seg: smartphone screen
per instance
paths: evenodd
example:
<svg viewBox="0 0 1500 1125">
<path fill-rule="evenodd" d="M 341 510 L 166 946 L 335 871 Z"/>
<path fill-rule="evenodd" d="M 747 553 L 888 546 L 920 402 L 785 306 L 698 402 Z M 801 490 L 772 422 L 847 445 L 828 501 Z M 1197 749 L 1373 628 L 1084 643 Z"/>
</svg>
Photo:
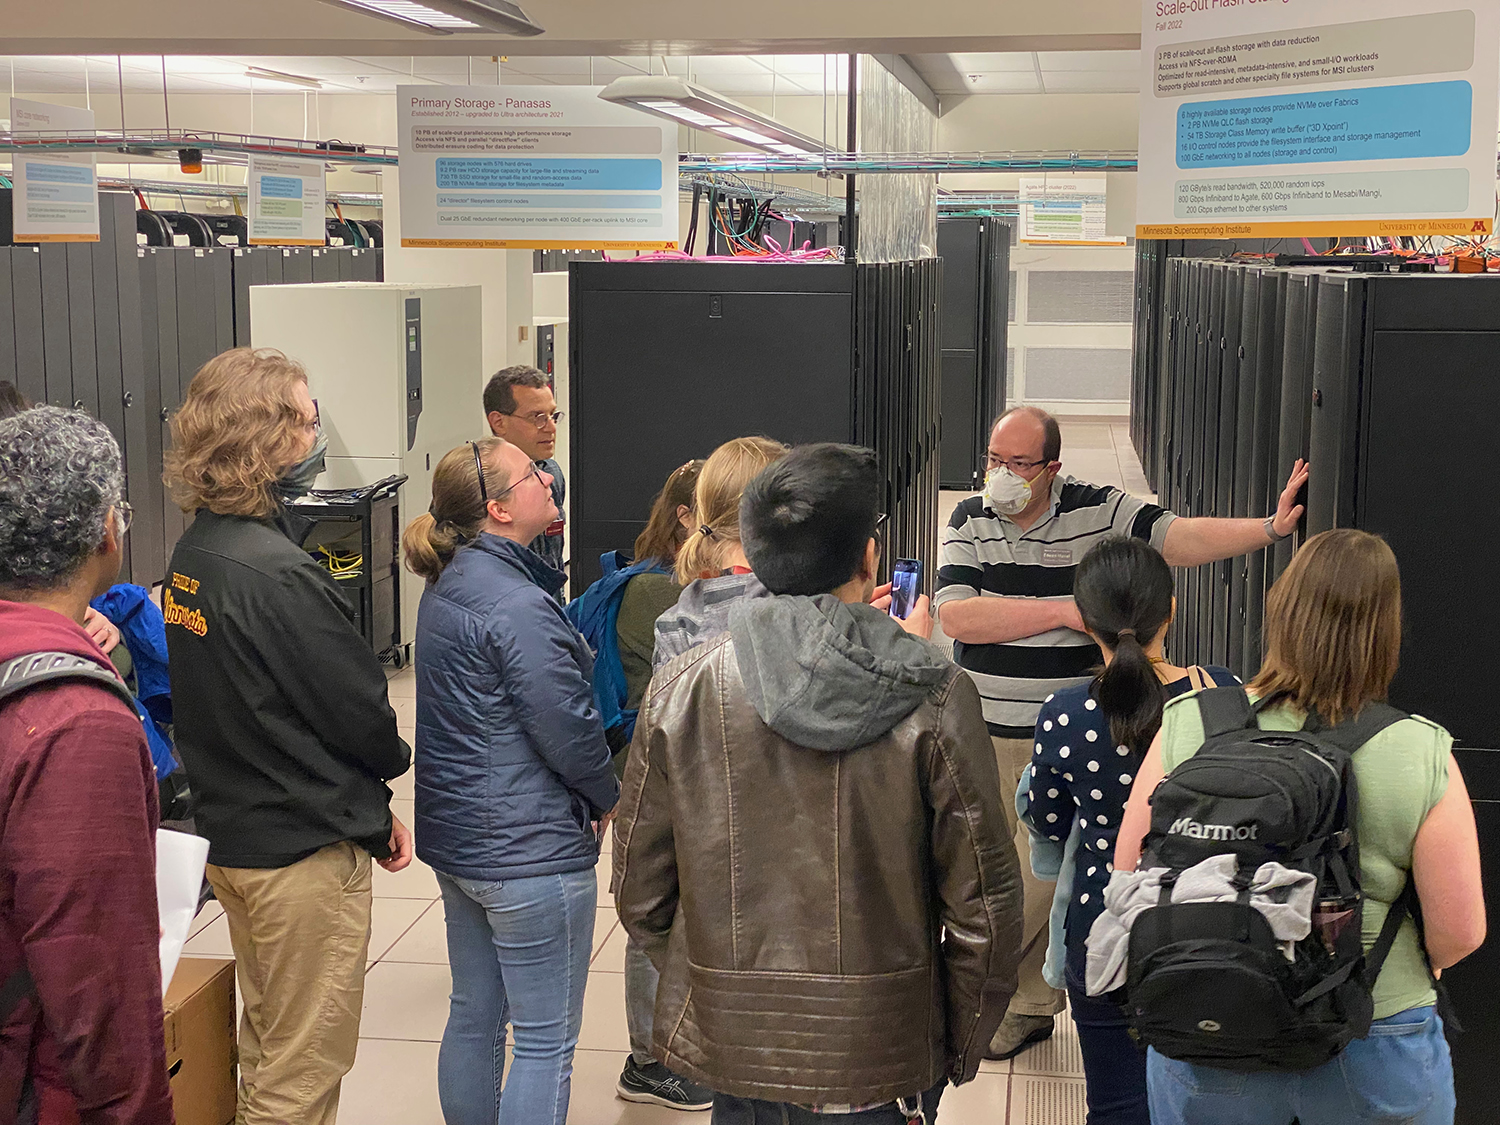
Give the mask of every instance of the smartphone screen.
<svg viewBox="0 0 1500 1125">
<path fill-rule="evenodd" d="M 899 559 L 895 561 L 892 576 L 892 593 L 889 613 L 894 617 L 906 619 L 917 599 L 922 573 L 922 564 L 920 560 L 908 559 Z"/>
</svg>

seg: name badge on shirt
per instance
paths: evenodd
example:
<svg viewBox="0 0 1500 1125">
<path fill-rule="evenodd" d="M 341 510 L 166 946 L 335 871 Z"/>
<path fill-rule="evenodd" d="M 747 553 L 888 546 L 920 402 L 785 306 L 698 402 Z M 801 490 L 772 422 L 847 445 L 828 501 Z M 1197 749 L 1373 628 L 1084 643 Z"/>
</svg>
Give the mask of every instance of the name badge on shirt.
<svg viewBox="0 0 1500 1125">
<path fill-rule="evenodd" d="M 1044 546 L 1042 552 L 1042 565 L 1047 566 L 1068 566 L 1073 564 L 1073 552 L 1071 548 L 1066 546 Z"/>
<path fill-rule="evenodd" d="M 563 535 L 565 528 L 565 520 L 558 519 L 548 526 L 545 530 L 544 535 L 552 537 Z"/>
</svg>

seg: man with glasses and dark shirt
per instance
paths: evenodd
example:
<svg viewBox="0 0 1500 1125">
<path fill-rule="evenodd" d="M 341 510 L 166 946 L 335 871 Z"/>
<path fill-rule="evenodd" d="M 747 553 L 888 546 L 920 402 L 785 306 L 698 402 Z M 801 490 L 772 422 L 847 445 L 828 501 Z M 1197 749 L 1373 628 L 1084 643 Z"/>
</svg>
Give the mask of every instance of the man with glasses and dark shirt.
<svg viewBox="0 0 1500 1125">
<path fill-rule="evenodd" d="M 1018 988 L 986 1057 L 1003 1060 L 1050 1036 L 1065 995 L 1042 978 L 1053 889 L 1032 874 L 1027 830 L 1015 826 L 1013 797 L 1022 773 L 1030 762 L 1039 707 L 1058 690 L 1087 681 L 1103 656 L 1085 632 L 1071 593 L 1077 562 L 1102 538 L 1120 534 L 1146 540 L 1175 567 L 1198 566 L 1262 549 L 1292 534 L 1304 509 L 1296 500 L 1307 479 L 1307 467 L 1298 460 L 1273 516 L 1253 519 L 1183 518 L 1113 487 L 1091 485 L 1061 474 L 1061 433 L 1055 418 L 1038 408 L 1021 406 L 1006 412 L 992 426 L 986 454 L 984 492 L 959 504 L 943 534 L 934 606 L 945 634 L 954 641 L 954 659 L 975 680 L 998 761 L 1005 809 L 1011 821 L 1025 886 L 1025 922 Z"/>
<path fill-rule="evenodd" d="M 560 573 L 566 571 L 564 545 L 566 485 L 561 467 L 554 458 L 558 426 L 564 414 L 558 410 L 550 381 L 544 373 L 532 366 L 518 365 L 499 370 L 490 380 L 483 393 L 483 404 L 492 434 L 517 446 L 552 480 L 551 488 L 558 515 L 553 523 L 529 544 L 529 548 Z"/>
</svg>

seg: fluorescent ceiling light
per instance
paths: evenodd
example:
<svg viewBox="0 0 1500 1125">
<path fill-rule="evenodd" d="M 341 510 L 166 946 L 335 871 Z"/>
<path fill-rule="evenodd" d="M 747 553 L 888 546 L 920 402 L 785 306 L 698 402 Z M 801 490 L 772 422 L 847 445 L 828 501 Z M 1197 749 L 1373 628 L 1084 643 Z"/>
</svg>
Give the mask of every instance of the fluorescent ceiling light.
<svg viewBox="0 0 1500 1125">
<path fill-rule="evenodd" d="M 519 5 L 507 0 L 383 0 L 324 0 L 326 2 L 390 20 L 433 34 L 495 32 L 514 35 L 529 36 L 542 34 L 544 30 L 530 19 Z"/>
<path fill-rule="evenodd" d="M 245 72 L 245 78 L 278 83 L 311 89 L 322 89 L 323 84 L 319 79 L 311 77 L 295 75 L 256 67 L 250 67 Z"/>
<path fill-rule="evenodd" d="M 664 76 L 627 76 L 616 79 L 599 93 L 601 99 L 717 132 L 763 150 L 784 154 L 825 152 L 831 150 L 821 142 L 789 128 L 772 118 L 713 91 L 678 77 Z"/>
</svg>

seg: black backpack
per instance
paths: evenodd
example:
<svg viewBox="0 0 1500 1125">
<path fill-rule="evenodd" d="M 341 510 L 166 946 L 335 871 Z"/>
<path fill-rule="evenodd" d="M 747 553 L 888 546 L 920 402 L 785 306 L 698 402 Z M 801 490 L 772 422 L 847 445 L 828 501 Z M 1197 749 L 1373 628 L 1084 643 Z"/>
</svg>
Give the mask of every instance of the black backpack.
<svg viewBox="0 0 1500 1125">
<path fill-rule="evenodd" d="M 1279 697 L 1269 697 L 1252 706 L 1242 687 L 1208 689 L 1197 696 L 1206 734 L 1202 747 L 1164 779 L 1151 797 L 1152 817 L 1141 868 L 1165 867 L 1159 904 L 1144 910 L 1130 927 L 1126 1008 L 1141 1039 L 1166 1057 L 1236 1071 L 1300 1071 L 1323 1065 L 1368 1031 L 1374 1014 L 1371 989 L 1403 920 L 1416 903 L 1412 883 L 1390 910 L 1378 941 L 1366 958 L 1362 946 L 1358 843 L 1354 831 L 1357 797 L 1351 757 L 1365 742 L 1407 715 L 1383 704 L 1367 704 L 1355 718 L 1329 729 L 1314 712 L 1299 732 L 1260 730 L 1256 716 Z M 1285 958 L 1264 915 L 1250 903 L 1250 884 L 1259 865 L 1271 861 L 1312 874 L 1316 881 L 1311 935 L 1295 944 L 1294 961 Z M 1237 856 L 1236 901 L 1171 903 L 1172 887 L 1186 868 L 1225 852 Z"/>
</svg>

